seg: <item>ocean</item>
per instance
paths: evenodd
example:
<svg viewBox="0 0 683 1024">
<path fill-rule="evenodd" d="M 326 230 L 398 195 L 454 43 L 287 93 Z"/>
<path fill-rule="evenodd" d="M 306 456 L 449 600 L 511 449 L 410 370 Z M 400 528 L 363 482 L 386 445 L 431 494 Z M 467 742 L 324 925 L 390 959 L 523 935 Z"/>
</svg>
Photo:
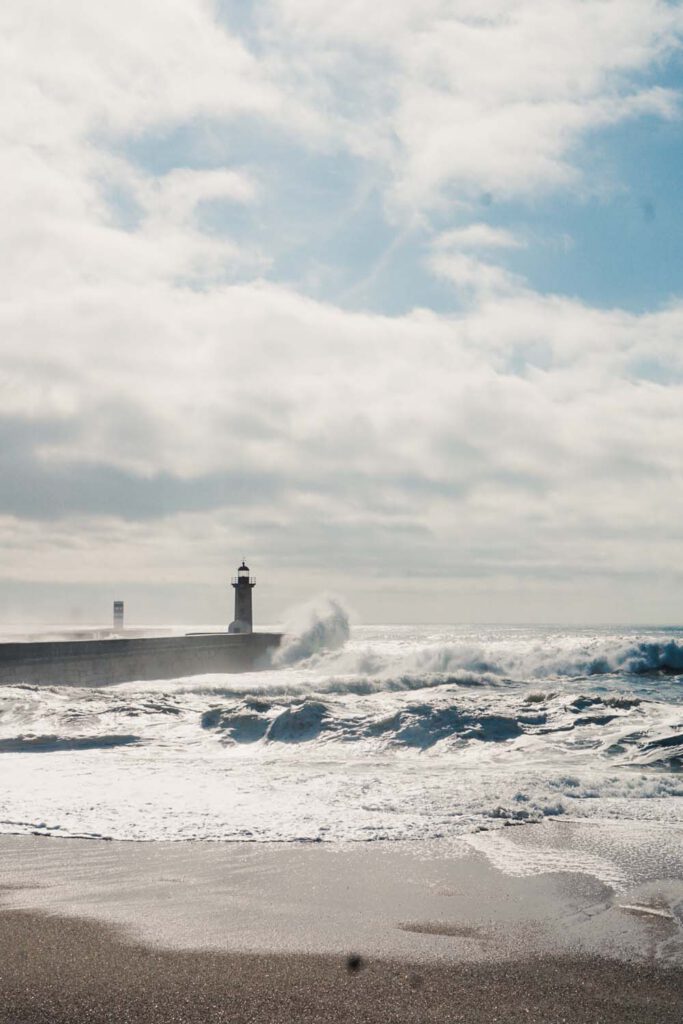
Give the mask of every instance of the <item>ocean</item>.
<svg viewBox="0 0 683 1024">
<path fill-rule="evenodd" d="M 0 687 L 0 832 L 128 840 L 281 841 L 285 842 L 412 841 L 453 838 L 550 818 L 632 823 L 634 829 L 660 833 L 683 820 L 683 630 L 667 628 L 634 629 L 489 626 L 349 626 L 341 603 L 325 600 L 308 611 L 270 664 L 258 672 L 83 688 L 29 685 Z"/>
</svg>

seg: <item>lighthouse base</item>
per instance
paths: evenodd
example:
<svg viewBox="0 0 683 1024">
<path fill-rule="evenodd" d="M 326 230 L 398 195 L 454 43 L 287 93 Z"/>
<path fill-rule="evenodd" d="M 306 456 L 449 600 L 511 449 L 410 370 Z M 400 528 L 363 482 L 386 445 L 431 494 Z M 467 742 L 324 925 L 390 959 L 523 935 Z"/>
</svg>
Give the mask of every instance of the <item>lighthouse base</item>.
<svg viewBox="0 0 683 1024">
<path fill-rule="evenodd" d="M 231 634 L 252 634 L 252 624 L 244 620 L 235 620 L 229 624 L 228 632 Z"/>
</svg>

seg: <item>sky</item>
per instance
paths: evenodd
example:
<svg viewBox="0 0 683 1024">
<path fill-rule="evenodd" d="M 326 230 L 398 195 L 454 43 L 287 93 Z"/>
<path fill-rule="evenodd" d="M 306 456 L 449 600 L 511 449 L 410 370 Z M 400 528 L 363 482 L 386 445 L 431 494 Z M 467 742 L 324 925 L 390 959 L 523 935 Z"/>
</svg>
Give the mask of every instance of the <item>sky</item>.
<svg viewBox="0 0 683 1024">
<path fill-rule="evenodd" d="M 683 616 L 683 5 L 659 0 L 350 0 L 120 0 L 114 5 L 65 0 L 5 0 L 0 11 L 0 208 L 0 622 L 97 622 L 109 619 L 112 599 L 125 598 L 128 622 L 228 622 L 232 616 L 230 577 L 244 556 L 257 578 L 256 622 L 278 622 L 288 606 L 325 590 L 341 594 L 363 622 L 455 622 L 680 623 Z"/>
</svg>

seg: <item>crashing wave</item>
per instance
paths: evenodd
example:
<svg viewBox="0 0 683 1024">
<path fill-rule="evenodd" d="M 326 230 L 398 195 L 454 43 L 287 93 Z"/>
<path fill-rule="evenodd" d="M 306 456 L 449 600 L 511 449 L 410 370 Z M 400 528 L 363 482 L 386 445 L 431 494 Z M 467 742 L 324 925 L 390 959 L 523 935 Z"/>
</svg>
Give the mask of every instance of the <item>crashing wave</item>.
<svg viewBox="0 0 683 1024">
<path fill-rule="evenodd" d="M 502 644 L 486 646 L 462 642 L 437 643 L 398 652 L 344 647 L 349 639 L 348 615 L 337 599 L 329 598 L 303 608 L 300 624 L 288 632 L 273 662 L 274 667 L 300 666 L 321 673 L 321 688 L 332 690 L 336 681 L 340 692 L 347 688 L 361 693 L 365 681 L 366 691 L 414 689 L 420 686 L 461 685 L 502 686 L 542 679 L 590 678 L 603 675 L 674 676 L 683 675 L 683 644 L 676 641 L 661 642 L 645 640 L 636 642 L 621 638 L 599 643 L 563 645 L 550 641 L 529 647 Z"/>
<path fill-rule="evenodd" d="M 535 736 L 545 744 L 564 742 L 575 748 L 592 746 L 600 749 L 606 758 L 624 755 L 635 760 L 651 738 L 644 706 L 647 702 L 615 696 L 595 697 L 554 695 L 541 702 L 520 697 L 501 702 L 492 694 L 485 698 L 455 693 L 423 693 L 423 699 L 417 701 L 412 694 L 397 694 L 389 707 L 382 693 L 362 697 L 332 694 L 251 696 L 209 709 L 201 715 L 201 726 L 227 745 L 262 744 L 361 744 L 374 749 L 439 750 L 460 749 L 471 743 L 499 744 Z M 659 745 L 669 750 L 670 740 L 658 740 Z M 636 723 L 643 727 L 634 731 Z M 678 756 L 675 748 L 670 756 Z"/>
<path fill-rule="evenodd" d="M 640 735 L 636 739 L 635 751 L 629 759 L 630 763 L 642 767 L 658 768 L 673 771 L 683 771 L 683 732 L 679 730 L 668 734 L 649 737 Z M 624 743 L 622 739 L 622 749 Z"/>
<path fill-rule="evenodd" d="M 350 636 L 349 613 L 339 598 L 332 595 L 323 595 L 293 610 L 288 618 L 283 641 L 273 657 L 273 667 L 287 666 L 307 660 L 324 651 L 334 651 L 344 646 Z"/>
<path fill-rule="evenodd" d="M 334 598 L 314 602 L 291 619 L 278 659 L 260 672 L 137 683 L 92 690 L 43 687 L 0 687 L 0 768 L 13 785 L 0 787 L 0 831 L 36 831 L 42 834 L 106 836 L 123 839 L 317 840 L 411 839 L 463 835 L 477 829 L 496 829 L 561 816 L 631 822 L 645 833 L 655 824 L 664 832 L 680 821 L 683 802 L 683 633 L 669 630 L 652 632 L 444 627 L 362 627 L 348 636 L 348 616 L 341 602 Z"/>
</svg>

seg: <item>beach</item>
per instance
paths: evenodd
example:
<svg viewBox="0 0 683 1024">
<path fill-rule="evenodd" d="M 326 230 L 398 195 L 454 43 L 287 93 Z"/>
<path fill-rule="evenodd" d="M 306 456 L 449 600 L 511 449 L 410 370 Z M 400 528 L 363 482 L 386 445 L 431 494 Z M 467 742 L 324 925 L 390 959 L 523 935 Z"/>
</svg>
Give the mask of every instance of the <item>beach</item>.
<svg viewBox="0 0 683 1024">
<path fill-rule="evenodd" d="M 90 687 L 17 685 L 0 687 L 0 1024 L 120 1021 L 429 1021 L 680 1024 L 683 999 L 683 736 L 680 717 L 683 646 L 676 630 L 585 630 L 561 628 L 350 627 L 333 605 L 262 671 Z"/>
<path fill-rule="evenodd" d="M 8 912 L 1 917 L 2 995 L 0 1020 L 5 1024 L 129 1021 L 154 1022 L 258 1021 L 267 1024 L 290 1021 L 443 1021 L 606 1022 L 642 1024 L 679 1024 L 683 986 L 681 975 L 660 968 L 629 965 L 611 961 L 551 957 L 515 960 L 510 964 L 417 965 L 402 961 L 372 961 L 353 972 L 342 957 L 311 955 L 168 952 L 123 943 L 108 929 L 89 923 Z"/>
<path fill-rule="evenodd" d="M 683 994 L 683 879 L 680 829 L 673 829 L 668 844 L 619 824 L 607 831 L 583 824 L 546 823 L 479 834 L 473 842 L 382 844 L 123 843 L 10 836 L 0 838 L 3 889 L 0 904 L 0 1020 L 4 1022 L 71 1021 L 165 1021 L 406 1020 L 679 1023 Z M 582 854 L 582 870 L 566 870 L 574 852 Z"/>
</svg>

